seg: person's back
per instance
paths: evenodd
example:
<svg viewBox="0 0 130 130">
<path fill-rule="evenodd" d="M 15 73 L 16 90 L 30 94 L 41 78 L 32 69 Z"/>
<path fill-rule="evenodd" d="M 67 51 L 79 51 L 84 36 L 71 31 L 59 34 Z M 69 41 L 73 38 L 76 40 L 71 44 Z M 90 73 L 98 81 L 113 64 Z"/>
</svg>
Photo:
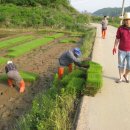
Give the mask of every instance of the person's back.
<svg viewBox="0 0 130 130">
<path fill-rule="evenodd" d="M 16 85 L 18 82 L 20 89 L 20 93 L 23 93 L 25 90 L 25 85 L 24 81 L 21 76 L 17 70 L 16 66 L 12 61 L 8 61 L 5 67 L 5 70 L 7 74 L 8 80 L 8 85 L 11 87 L 13 87 L 13 81 L 15 81 Z"/>
<path fill-rule="evenodd" d="M 108 26 L 108 21 L 106 16 L 104 16 L 104 18 L 101 23 L 102 27 L 102 37 L 104 40 L 106 36 L 107 24 Z"/>
<path fill-rule="evenodd" d="M 17 71 L 16 66 L 15 64 L 11 63 L 10 63 L 6 65 L 5 68 L 6 73 L 8 73 L 8 72 L 13 70 L 16 71 Z"/>
<path fill-rule="evenodd" d="M 103 19 L 101 23 L 102 25 L 102 29 L 107 29 L 108 21 L 107 19 Z"/>
</svg>

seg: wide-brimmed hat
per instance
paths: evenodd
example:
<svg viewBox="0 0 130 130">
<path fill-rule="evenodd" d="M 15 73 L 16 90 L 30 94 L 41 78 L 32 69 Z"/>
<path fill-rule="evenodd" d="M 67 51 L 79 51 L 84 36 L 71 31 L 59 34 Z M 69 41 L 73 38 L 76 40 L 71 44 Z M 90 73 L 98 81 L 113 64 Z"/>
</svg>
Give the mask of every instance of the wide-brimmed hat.
<svg viewBox="0 0 130 130">
<path fill-rule="evenodd" d="M 130 19 L 130 12 L 126 12 L 124 15 L 123 19 L 125 20 L 126 19 Z"/>
</svg>

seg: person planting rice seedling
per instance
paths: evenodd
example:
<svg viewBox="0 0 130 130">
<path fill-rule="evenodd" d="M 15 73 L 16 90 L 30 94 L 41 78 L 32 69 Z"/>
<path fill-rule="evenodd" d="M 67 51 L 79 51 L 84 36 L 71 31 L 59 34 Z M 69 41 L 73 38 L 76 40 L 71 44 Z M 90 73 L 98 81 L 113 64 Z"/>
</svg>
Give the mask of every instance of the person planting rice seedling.
<svg viewBox="0 0 130 130">
<path fill-rule="evenodd" d="M 11 61 L 7 61 L 7 66 L 6 64 L 5 69 L 8 79 L 8 85 L 11 87 L 13 87 L 13 81 L 17 84 L 18 84 L 20 88 L 19 92 L 22 93 L 25 91 L 25 82 L 24 81 L 17 70 L 16 65 Z"/>
<path fill-rule="evenodd" d="M 58 78 L 61 79 L 64 73 L 64 67 L 67 66 L 68 66 L 69 73 L 70 72 L 72 72 L 72 64 L 73 62 L 76 66 L 80 67 L 87 68 L 90 66 L 88 65 L 82 65 L 81 60 L 79 58 L 82 54 L 80 48 L 74 48 L 65 52 L 60 56 L 59 61 L 60 67 L 58 69 Z"/>
</svg>

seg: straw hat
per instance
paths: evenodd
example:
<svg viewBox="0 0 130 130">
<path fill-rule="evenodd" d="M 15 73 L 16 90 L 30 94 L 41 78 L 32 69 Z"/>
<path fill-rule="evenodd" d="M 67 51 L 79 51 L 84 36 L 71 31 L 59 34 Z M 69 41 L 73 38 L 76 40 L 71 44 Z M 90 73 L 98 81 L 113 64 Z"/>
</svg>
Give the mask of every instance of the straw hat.
<svg viewBox="0 0 130 130">
<path fill-rule="evenodd" d="M 126 12 L 124 15 L 123 19 L 130 19 L 130 12 Z"/>
</svg>

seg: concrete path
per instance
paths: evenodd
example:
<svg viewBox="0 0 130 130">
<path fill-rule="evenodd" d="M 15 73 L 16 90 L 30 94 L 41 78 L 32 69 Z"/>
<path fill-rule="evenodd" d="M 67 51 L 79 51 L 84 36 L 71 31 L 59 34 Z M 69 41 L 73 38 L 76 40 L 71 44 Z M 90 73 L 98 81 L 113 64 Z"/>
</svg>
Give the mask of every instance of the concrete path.
<svg viewBox="0 0 130 130">
<path fill-rule="evenodd" d="M 107 39 L 102 39 L 101 36 L 101 26 L 97 24 L 94 25 L 97 27 L 97 33 L 93 54 L 93 61 L 100 63 L 103 67 L 103 86 L 100 92 L 94 97 L 92 97 L 84 96 L 81 104 L 81 108 L 77 125 L 77 129 L 75 130 L 130 130 L 130 82 L 129 84 L 124 82 L 118 84 L 114 82 L 119 77 L 118 73 L 117 62 L 117 54 L 113 56 L 112 54 L 112 50 L 114 42 L 117 29 L 111 26 L 108 27 Z"/>
</svg>

